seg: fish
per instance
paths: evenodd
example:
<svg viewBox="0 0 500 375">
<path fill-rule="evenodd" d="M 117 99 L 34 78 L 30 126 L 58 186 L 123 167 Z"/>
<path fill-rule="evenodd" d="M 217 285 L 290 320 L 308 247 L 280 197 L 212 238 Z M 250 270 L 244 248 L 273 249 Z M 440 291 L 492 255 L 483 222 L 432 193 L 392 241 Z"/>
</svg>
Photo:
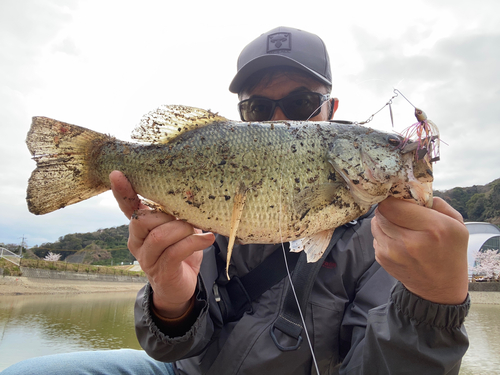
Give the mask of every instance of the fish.
<svg viewBox="0 0 500 375">
<path fill-rule="evenodd" d="M 296 251 L 306 250 L 308 261 L 317 261 L 326 249 L 334 229 L 363 215 L 375 204 L 391 196 L 428 207 L 432 206 L 432 165 L 426 157 L 415 158 L 415 151 L 405 152 L 398 146 L 412 142 L 397 134 L 387 133 L 346 121 L 311 122 L 297 121 L 241 122 L 231 120 L 210 111 L 181 105 L 163 105 L 143 117 L 131 137 L 138 142 L 126 142 L 96 131 L 45 117 L 33 117 L 26 141 L 29 150 L 37 165 L 28 182 L 27 203 L 30 213 L 43 215 L 90 198 L 110 189 L 109 175 L 114 169 L 123 172 L 139 195 L 157 204 L 162 210 L 203 230 L 229 237 L 228 267 L 234 243 L 247 244 L 251 243 L 270 244 L 301 241 L 303 246 L 295 246 Z"/>
</svg>

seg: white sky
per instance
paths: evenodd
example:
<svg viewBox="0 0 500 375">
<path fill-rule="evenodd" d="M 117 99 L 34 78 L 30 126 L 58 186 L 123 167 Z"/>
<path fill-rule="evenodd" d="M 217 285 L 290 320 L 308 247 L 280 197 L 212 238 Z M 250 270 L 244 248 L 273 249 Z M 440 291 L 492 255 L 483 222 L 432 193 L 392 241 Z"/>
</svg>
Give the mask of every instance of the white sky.
<svg viewBox="0 0 500 375">
<path fill-rule="evenodd" d="M 322 37 L 329 50 L 334 78 L 333 94 L 341 100 L 336 119 L 363 121 L 385 104 L 396 87 L 439 126 L 442 138 L 448 145 L 442 146 L 441 159 L 435 166 L 435 189 L 443 190 L 459 186 L 482 185 L 500 177 L 499 125 L 500 119 L 500 2 L 493 0 L 390 1 L 386 0 L 304 2 L 300 1 L 175 1 L 145 0 L 141 1 L 105 0 L 0 0 L 0 196 L 0 243 L 19 243 L 24 234 L 29 246 L 53 241 L 68 233 L 92 231 L 127 223 L 109 192 L 89 200 L 44 216 L 29 214 L 25 201 L 27 182 L 35 165 L 25 145 L 25 138 L 33 116 L 45 116 L 87 127 L 126 140 L 142 115 L 162 104 L 183 104 L 212 110 L 232 119 L 237 119 L 236 97 L 227 90 L 236 69 L 236 60 L 242 48 L 260 34 L 281 25 L 304 29 Z M 412 108 L 403 98 L 396 98 L 393 107 L 396 131 L 400 131 L 415 122 Z M 370 125 L 381 130 L 392 131 L 389 113 L 385 108 Z"/>
</svg>

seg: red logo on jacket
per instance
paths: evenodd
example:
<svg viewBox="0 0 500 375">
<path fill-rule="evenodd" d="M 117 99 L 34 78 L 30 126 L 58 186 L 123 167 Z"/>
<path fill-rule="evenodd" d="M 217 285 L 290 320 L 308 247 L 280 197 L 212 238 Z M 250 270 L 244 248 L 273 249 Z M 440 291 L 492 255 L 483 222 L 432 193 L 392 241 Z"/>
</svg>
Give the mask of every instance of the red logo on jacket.
<svg viewBox="0 0 500 375">
<path fill-rule="evenodd" d="M 336 262 L 330 261 L 332 262 L 328 261 L 325 261 L 322 266 L 323 267 L 329 269 L 333 269 L 337 267 L 337 266 Z"/>
</svg>

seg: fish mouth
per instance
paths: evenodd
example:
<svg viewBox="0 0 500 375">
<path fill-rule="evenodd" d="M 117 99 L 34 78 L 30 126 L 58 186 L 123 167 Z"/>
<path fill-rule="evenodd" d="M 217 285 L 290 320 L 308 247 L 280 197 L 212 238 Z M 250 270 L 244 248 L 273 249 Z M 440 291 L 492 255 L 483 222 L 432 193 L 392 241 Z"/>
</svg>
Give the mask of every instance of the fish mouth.
<svg viewBox="0 0 500 375">
<path fill-rule="evenodd" d="M 395 184 L 390 190 L 390 194 L 396 198 L 414 203 L 423 206 L 430 208 L 432 207 L 433 199 L 432 183 L 428 182 L 424 183 L 417 180 L 412 180 L 399 184 Z"/>
<path fill-rule="evenodd" d="M 430 155 L 425 155 L 425 157 L 418 159 L 415 157 L 415 153 L 409 153 L 403 156 L 403 160 L 407 173 L 405 178 L 394 184 L 391 188 L 390 194 L 396 198 L 411 202 L 426 207 L 431 208 L 433 203 L 433 193 L 432 186 L 433 178 L 432 165 L 430 161 Z"/>
</svg>

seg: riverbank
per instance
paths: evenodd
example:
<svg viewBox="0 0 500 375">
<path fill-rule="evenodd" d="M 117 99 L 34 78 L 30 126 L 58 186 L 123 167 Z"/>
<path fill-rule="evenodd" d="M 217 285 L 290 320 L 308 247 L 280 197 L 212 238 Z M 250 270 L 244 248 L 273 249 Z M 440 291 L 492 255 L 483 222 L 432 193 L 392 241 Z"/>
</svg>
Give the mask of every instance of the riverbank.
<svg viewBox="0 0 500 375">
<path fill-rule="evenodd" d="M 472 305 L 473 304 L 491 304 L 500 305 L 500 292 L 491 292 L 473 291 L 469 291 L 470 296 Z"/>
<path fill-rule="evenodd" d="M 123 282 L 80 280 L 40 278 L 6 276 L 0 278 L 0 295 L 28 295 L 51 294 L 72 294 L 118 292 L 136 292 L 145 284 L 141 282 Z M 469 290 L 472 304 L 496 304 L 500 305 L 500 292 L 492 291 L 479 291 Z"/>
<path fill-rule="evenodd" d="M 473 282 L 469 284 L 469 292 L 472 304 L 491 304 L 500 305 L 500 282 Z"/>
<path fill-rule="evenodd" d="M 119 292 L 137 292 L 145 283 L 133 282 L 92 281 L 86 280 L 52 279 L 44 278 L 34 278 L 10 276 L 0 277 L 0 296 L 5 295 L 28 295 L 51 294 L 73 294 Z"/>
</svg>

